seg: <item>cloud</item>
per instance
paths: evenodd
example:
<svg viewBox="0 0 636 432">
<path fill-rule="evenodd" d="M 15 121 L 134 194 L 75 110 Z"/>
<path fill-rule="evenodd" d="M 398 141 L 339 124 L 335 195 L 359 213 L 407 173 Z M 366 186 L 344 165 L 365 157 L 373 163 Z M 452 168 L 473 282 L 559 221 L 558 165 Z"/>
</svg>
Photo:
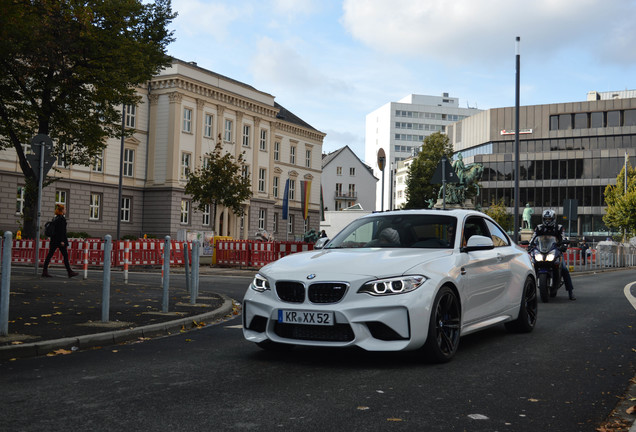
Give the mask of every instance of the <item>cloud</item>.
<svg viewBox="0 0 636 432">
<path fill-rule="evenodd" d="M 231 28 L 235 21 L 241 20 L 252 14 L 254 8 L 250 5 L 237 5 L 234 3 L 227 4 L 222 2 L 211 2 L 203 0 L 174 0 L 172 3 L 173 10 L 178 12 L 178 17 L 174 22 L 176 26 L 175 32 L 177 39 L 182 36 L 189 37 L 195 37 L 210 36 L 217 41 L 225 41 L 231 34 Z"/>
<path fill-rule="evenodd" d="M 257 44 L 257 52 L 251 60 L 251 72 L 260 86 L 273 86 L 277 88 L 284 88 L 290 91 L 309 93 L 314 93 L 327 91 L 332 92 L 346 93 L 351 91 L 350 85 L 344 81 L 333 77 L 322 71 L 320 65 L 315 63 L 315 58 L 309 49 L 305 51 L 309 55 L 301 54 L 294 44 L 303 42 L 293 41 L 278 42 L 268 37 L 262 37 Z"/>
<path fill-rule="evenodd" d="M 632 0 L 456 0 L 450 1 L 428 0 L 395 0 L 388 2 L 381 0 L 344 0 L 342 22 L 347 31 L 355 38 L 379 51 L 401 55 L 428 57 L 454 65 L 469 63 L 489 64 L 500 61 L 514 51 L 515 36 L 521 36 L 523 52 L 538 56 L 557 55 L 567 49 L 586 51 L 590 56 L 599 51 L 607 61 L 620 62 L 635 62 L 636 56 L 631 48 L 636 38 L 632 23 L 636 10 L 636 1 Z"/>
</svg>

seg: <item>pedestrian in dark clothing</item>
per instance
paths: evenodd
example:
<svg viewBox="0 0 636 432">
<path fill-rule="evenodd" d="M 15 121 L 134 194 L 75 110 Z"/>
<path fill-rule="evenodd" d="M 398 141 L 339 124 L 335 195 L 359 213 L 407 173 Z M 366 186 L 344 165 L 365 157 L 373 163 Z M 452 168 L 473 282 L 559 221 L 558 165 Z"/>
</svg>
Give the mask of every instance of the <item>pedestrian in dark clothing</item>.
<svg viewBox="0 0 636 432">
<path fill-rule="evenodd" d="M 586 243 L 585 238 L 582 243 L 580 245 L 581 254 L 581 258 L 583 261 L 587 261 L 587 252 L 589 248 L 588 244 Z"/>
<path fill-rule="evenodd" d="M 50 249 L 43 266 L 42 277 L 52 277 L 48 272 L 48 266 L 53 255 L 58 247 L 63 257 L 64 262 L 69 278 L 79 275 L 78 273 L 73 271 L 70 266 L 67 249 L 68 243 L 65 214 L 66 213 L 65 206 L 61 204 L 56 204 L 55 211 L 55 217 L 52 222 L 54 226 L 54 233 L 50 240 Z"/>
</svg>

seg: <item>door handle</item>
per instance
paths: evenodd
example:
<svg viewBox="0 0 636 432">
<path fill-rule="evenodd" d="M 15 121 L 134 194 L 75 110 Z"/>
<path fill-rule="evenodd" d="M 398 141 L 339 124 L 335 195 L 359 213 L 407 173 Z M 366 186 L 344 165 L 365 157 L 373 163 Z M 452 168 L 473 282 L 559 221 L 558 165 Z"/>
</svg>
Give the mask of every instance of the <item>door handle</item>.
<svg viewBox="0 0 636 432">
<path fill-rule="evenodd" d="M 464 267 L 461 267 L 460 271 L 461 275 L 465 275 L 467 273 Z"/>
</svg>

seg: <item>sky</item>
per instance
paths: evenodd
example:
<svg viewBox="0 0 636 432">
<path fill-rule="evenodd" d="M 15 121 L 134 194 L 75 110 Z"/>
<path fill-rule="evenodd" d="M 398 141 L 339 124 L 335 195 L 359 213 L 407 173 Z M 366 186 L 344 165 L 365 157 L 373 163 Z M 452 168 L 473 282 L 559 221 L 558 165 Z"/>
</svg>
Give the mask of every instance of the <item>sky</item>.
<svg viewBox="0 0 636 432">
<path fill-rule="evenodd" d="M 441 96 L 444 92 L 459 100 L 459 106 L 485 109 L 515 106 L 516 37 L 520 37 L 520 105 L 529 105 L 585 101 L 589 91 L 636 90 L 636 0 L 172 0 L 172 9 L 179 14 L 171 25 L 176 41 L 168 46 L 168 54 L 184 61 L 194 61 L 201 67 L 242 82 L 274 96 L 277 102 L 326 135 L 322 153 L 329 153 L 347 145 L 364 161 L 365 115 L 390 102 L 395 102 L 410 94 Z"/>
</svg>

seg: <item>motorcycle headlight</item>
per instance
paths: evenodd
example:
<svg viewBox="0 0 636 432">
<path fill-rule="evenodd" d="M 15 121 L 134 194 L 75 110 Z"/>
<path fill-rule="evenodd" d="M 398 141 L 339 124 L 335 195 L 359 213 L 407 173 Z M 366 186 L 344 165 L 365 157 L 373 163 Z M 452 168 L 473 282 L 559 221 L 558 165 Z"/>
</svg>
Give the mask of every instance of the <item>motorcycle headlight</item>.
<svg viewBox="0 0 636 432">
<path fill-rule="evenodd" d="M 250 283 L 250 288 L 258 292 L 263 292 L 270 289 L 270 286 L 268 280 L 263 276 L 259 274 L 256 274 L 251 284 Z"/>
<path fill-rule="evenodd" d="M 533 254 L 533 258 L 538 262 L 544 261 L 544 257 L 543 254 L 537 251 L 536 250 Z"/>
<path fill-rule="evenodd" d="M 423 284 L 428 279 L 424 276 L 418 275 L 414 275 L 410 276 L 403 276 L 373 280 L 366 283 L 358 290 L 358 293 L 367 293 L 375 296 L 384 295 L 391 295 L 405 293 L 415 290 Z"/>
<path fill-rule="evenodd" d="M 545 259 L 547 261 L 554 261 L 556 257 L 556 253 L 553 251 L 552 251 L 548 253 Z"/>
</svg>

